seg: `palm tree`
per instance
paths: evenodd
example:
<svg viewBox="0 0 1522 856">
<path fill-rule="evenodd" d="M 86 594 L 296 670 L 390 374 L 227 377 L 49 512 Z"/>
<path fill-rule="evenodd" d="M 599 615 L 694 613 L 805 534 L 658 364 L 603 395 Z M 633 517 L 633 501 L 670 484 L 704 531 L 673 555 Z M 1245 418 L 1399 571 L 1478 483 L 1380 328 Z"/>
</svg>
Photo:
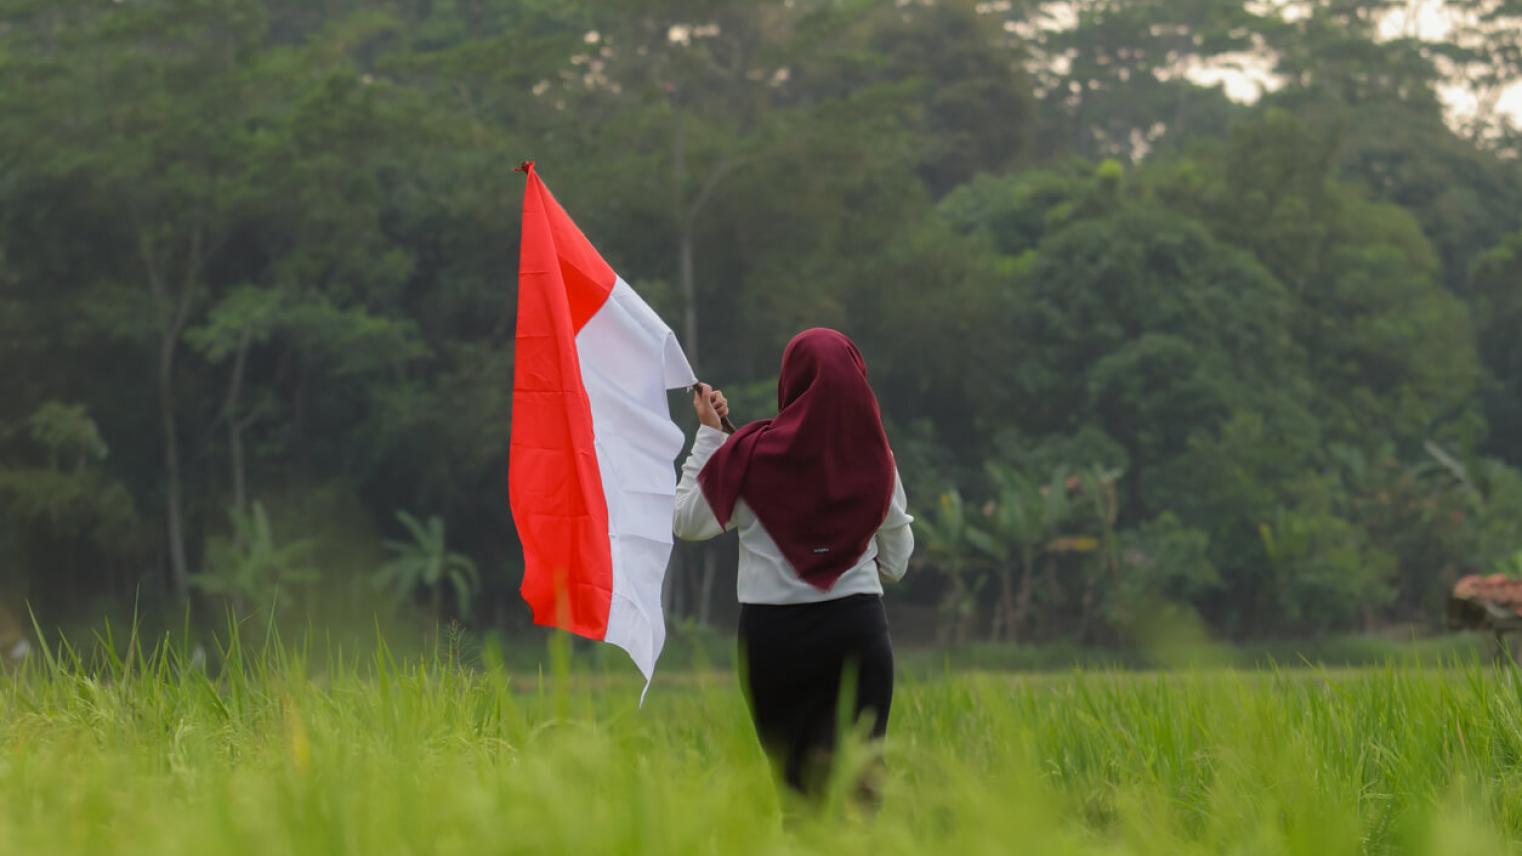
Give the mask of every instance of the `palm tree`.
<svg viewBox="0 0 1522 856">
<path fill-rule="evenodd" d="M 411 541 L 387 540 L 384 545 L 393 555 L 392 560 L 380 568 L 371 579 L 377 589 L 389 589 L 399 604 L 421 588 L 430 592 L 433 618 L 438 622 L 442 613 L 442 591 L 446 582 L 455 594 L 460 615 L 468 612 L 470 600 L 479 587 L 479 575 L 476 565 L 468 556 L 448 550 L 443 519 L 437 516 L 431 516 L 425 524 L 406 511 L 398 511 L 396 517 L 408 530 L 412 537 Z"/>
</svg>

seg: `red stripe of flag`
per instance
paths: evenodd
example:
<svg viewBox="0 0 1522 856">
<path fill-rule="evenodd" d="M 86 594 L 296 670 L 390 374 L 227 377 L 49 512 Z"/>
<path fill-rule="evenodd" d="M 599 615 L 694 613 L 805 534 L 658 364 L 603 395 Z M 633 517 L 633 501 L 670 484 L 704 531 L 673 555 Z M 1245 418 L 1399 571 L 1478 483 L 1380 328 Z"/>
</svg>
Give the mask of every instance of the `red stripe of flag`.
<svg viewBox="0 0 1522 856">
<path fill-rule="evenodd" d="M 559 628 L 600 640 L 606 632 L 613 585 L 608 510 L 595 452 L 591 408 L 582 380 L 575 335 L 606 301 L 616 281 L 615 274 L 551 194 L 530 164 L 525 165 L 529 180 L 524 195 L 509 471 L 510 502 L 524 553 L 526 570 L 520 593 L 531 606 L 535 623 Z"/>
</svg>

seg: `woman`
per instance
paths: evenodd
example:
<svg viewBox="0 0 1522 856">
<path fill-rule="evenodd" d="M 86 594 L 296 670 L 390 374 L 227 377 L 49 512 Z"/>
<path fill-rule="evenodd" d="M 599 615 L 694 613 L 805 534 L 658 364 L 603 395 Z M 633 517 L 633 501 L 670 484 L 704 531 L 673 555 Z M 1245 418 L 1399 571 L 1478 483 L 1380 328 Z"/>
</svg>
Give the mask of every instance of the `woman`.
<svg viewBox="0 0 1522 856">
<path fill-rule="evenodd" d="M 737 528 L 740 546 L 737 588 L 740 602 L 739 639 L 743 686 L 758 737 L 788 786 L 802 795 L 817 796 L 826 785 L 837 728 L 839 699 L 852 700 L 848 726 L 865 719 L 875 742 L 886 734 L 893 689 L 893 658 L 881 596 L 881 578 L 901 579 L 913 548 L 912 521 L 861 354 L 847 336 L 833 330 L 811 329 L 796 336 L 783 353 L 776 418 L 748 424 L 729 437 L 721 430 L 729 411 L 724 394 L 700 384 L 693 404 L 701 424 L 678 486 L 674 531 L 680 539 L 703 540 Z"/>
</svg>

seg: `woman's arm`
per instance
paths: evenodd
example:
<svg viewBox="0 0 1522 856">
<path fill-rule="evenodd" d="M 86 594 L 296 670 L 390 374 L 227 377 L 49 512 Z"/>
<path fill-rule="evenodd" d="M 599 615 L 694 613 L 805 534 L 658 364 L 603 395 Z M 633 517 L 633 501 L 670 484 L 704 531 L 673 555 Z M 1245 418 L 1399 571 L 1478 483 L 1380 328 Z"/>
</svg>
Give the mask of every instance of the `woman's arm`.
<svg viewBox="0 0 1522 856">
<path fill-rule="evenodd" d="M 893 496 L 887 516 L 875 537 L 878 550 L 877 561 L 880 575 L 885 579 L 896 582 L 904 576 L 914 547 L 914 540 L 912 528 L 913 517 L 908 514 L 906 494 L 901 481 L 895 468 L 895 482 Z"/>
<path fill-rule="evenodd" d="M 705 540 L 715 537 L 724 531 L 704 496 L 698 481 L 698 475 L 711 456 L 728 439 L 722 428 L 729 411 L 727 401 L 721 391 L 700 383 L 694 389 L 693 407 L 700 423 L 693 448 L 684 464 L 676 493 L 676 504 L 672 528 L 676 537 L 691 541 Z"/>
<path fill-rule="evenodd" d="M 698 475 L 711 456 L 727 440 L 727 435 L 715 428 L 705 425 L 699 427 L 692 450 L 682 467 L 682 473 L 676 491 L 676 504 L 673 525 L 674 534 L 682 540 L 699 541 L 715 537 L 724 531 L 707 501 L 698 481 Z"/>
</svg>

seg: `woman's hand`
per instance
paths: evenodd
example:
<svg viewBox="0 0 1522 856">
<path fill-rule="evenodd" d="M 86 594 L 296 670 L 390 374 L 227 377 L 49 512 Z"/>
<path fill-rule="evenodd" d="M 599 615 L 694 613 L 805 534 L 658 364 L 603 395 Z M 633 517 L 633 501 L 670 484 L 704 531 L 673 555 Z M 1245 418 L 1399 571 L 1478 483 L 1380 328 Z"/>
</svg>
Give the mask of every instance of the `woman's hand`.
<svg viewBox="0 0 1522 856">
<path fill-rule="evenodd" d="M 722 392 L 700 382 L 694 392 L 693 406 L 700 423 L 716 430 L 722 430 L 723 419 L 727 418 L 729 411 L 727 400 Z"/>
</svg>

